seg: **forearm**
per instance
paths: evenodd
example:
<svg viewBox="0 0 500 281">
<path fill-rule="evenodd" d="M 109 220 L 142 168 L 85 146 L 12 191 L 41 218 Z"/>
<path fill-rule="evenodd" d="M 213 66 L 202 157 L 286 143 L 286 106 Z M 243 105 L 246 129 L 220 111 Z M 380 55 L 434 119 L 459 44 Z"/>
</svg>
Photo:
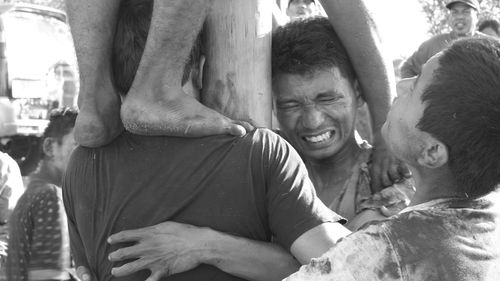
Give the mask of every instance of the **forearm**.
<svg viewBox="0 0 500 281">
<path fill-rule="evenodd" d="M 376 137 L 382 126 L 385 121 L 390 105 L 391 96 L 395 96 L 395 80 L 392 65 L 388 57 L 385 56 L 382 43 L 378 33 L 377 27 L 372 17 L 371 17 L 363 0 L 321 0 L 324 8 L 329 17 L 329 19 L 340 38 L 349 55 L 360 82 L 363 92 L 364 97 L 368 105 L 370 111 L 372 122 L 372 127 Z"/>
<path fill-rule="evenodd" d="M 287 251 L 276 244 L 248 239 L 234 236 L 207 229 L 206 230 L 208 240 L 205 245 L 205 249 L 201 255 L 204 263 L 210 264 L 230 274 L 249 280 L 281 280 L 299 269 L 300 265 L 296 259 Z"/>
</svg>

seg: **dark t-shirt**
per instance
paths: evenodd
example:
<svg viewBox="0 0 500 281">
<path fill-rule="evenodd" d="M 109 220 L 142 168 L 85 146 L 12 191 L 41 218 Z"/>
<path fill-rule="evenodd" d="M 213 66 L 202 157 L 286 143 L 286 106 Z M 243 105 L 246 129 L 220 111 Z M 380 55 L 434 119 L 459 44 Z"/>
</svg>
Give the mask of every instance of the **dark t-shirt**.
<svg viewBox="0 0 500 281">
<path fill-rule="evenodd" d="M 98 280 L 118 280 L 110 275 L 111 268 L 121 264 L 113 264 L 107 260 L 108 253 L 118 248 L 105 243 L 108 236 L 119 231 L 152 225 L 169 220 L 201 226 L 206 226 L 221 231 L 261 241 L 270 241 L 272 236 L 287 249 L 304 232 L 324 222 L 340 219 L 317 199 L 305 167 L 298 155 L 289 144 L 274 133 L 265 129 L 258 129 L 244 137 L 214 136 L 201 138 L 147 137 L 124 133 L 108 146 L 93 149 L 78 147 L 72 155 L 63 185 L 64 200 L 68 215 L 72 248 L 77 264 L 87 264 L 97 275 Z M 203 265 L 193 270 L 163 280 L 241 280 L 208 265 Z M 144 271 L 119 280 L 145 280 L 149 272 Z"/>
</svg>

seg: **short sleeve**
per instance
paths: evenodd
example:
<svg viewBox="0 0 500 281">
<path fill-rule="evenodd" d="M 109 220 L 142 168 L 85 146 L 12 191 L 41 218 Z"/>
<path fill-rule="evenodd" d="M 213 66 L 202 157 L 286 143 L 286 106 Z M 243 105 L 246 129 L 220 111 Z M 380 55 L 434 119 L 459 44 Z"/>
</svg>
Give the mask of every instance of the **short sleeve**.
<svg viewBox="0 0 500 281">
<path fill-rule="evenodd" d="M 316 195 L 314 187 L 308 175 L 305 165 L 296 151 L 283 139 L 277 135 L 269 131 L 264 131 L 264 153 L 262 161 L 266 172 L 266 192 L 269 224 L 272 232 L 275 237 L 277 242 L 287 249 L 289 249 L 293 242 L 305 232 L 325 222 L 345 222 L 343 218 L 336 214 L 324 205 Z"/>
<path fill-rule="evenodd" d="M 288 281 L 313 280 L 320 281 L 324 280 L 363 281 L 369 281 L 385 280 L 389 281 L 402 280 L 402 272 L 400 264 L 392 244 L 380 225 L 373 225 L 361 231 L 356 232 L 346 237 L 341 240 L 327 252 L 317 259 L 312 259 L 310 263 L 301 267 L 301 269 L 284 280 Z"/>
</svg>

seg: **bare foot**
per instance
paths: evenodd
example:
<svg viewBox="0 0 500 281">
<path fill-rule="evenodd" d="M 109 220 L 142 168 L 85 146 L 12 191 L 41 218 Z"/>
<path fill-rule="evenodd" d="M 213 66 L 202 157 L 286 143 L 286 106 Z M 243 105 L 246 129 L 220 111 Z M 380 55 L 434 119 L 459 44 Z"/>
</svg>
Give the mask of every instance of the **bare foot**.
<svg viewBox="0 0 500 281">
<path fill-rule="evenodd" d="M 122 106 L 121 113 L 123 123 L 126 129 L 134 133 L 145 135 L 164 135 L 188 137 L 197 137 L 221 134 L 228 134 L 236 136 L 242 136 L 254 129 L 250 123 L 243 121 L 235 121 L 207 107 L 200 103 L 193 97 L 183 93 L 177 93 L 175 94 L 167 94 L 155 100 L 148 99 L 148 95 L 138 97 L 138 95 L 128 95 Z"/>
<path fill-rule="evenodd" d="M 94 97 L 87 95 L 87 97 L 83 97 L 81 108 L 76 120 L 75 127 L 75 138 L 76 142 L 83 146 L 90 147 L 96 147 L 108 144 L 123 131 L 123 126 L 120 117 L 120 99 L 114 92 L 112 93 L 98 92 L 100 93 L 93 93 Z M 98 102 L 94 101 L 93 98 L 100 94 Z"/>
</svg>

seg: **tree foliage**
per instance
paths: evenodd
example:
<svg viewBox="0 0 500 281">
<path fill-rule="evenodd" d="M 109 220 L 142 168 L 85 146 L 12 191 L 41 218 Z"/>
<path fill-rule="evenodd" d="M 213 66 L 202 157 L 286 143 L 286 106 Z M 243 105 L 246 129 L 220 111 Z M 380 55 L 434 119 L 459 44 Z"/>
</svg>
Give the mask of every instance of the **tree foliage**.
<svg viewBox="0 0 500 281">
<path fill-rule="evenodd" d="M 447 10 L 445 6 L 448 0 L 419 0 L 420 4 L 422 5 L 422 9 L 430 26 L 429 31 L 430 35 L 434 35 L 449 31 L 449 28 L 447 24 Z M 480 20 L 488 18 L 494 18 L 498 20 L 498 16 L 500 16 L 500 0 L 478 0 L 480 5 L 479 18 Z"/>
</svg>

